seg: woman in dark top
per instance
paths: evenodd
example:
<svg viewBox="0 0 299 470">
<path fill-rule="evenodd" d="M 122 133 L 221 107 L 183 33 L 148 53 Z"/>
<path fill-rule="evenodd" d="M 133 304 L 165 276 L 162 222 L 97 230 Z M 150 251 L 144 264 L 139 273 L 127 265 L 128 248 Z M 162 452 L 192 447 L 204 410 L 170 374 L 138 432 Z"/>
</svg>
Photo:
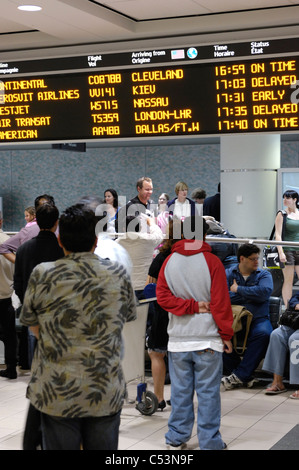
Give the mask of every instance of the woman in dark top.
<svg viewBox="0 0 299 470">
<path fill-rule="evenodd" d="M 283 195 L 283 204 L 285 208 L 286 217 L 284 217 L 282 211 L 278 211 L 275 221 L 275 240 L 282 241 L 282 240 L 299 243 L 299 196 L 297 192 L 293 190 L 286 190 Z M 289 301 L 292 296 L 294 274 L 294 270 L 299 277 L 299 247 L 285 246 L 278 245 L 277 247 L 279 255 L 279 259 L 283 266 L 283 272 L 284 280 L 282 288 L 282 296 L 285 306 L 287 307 Z"/>
</svg>

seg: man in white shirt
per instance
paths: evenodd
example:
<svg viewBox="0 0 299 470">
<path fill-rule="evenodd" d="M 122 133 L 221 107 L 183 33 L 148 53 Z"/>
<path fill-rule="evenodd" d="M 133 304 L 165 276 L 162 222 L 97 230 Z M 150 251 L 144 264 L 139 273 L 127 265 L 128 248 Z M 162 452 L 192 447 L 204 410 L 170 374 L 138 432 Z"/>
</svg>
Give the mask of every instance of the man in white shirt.
<svg viewBox="0 0 299 470">
<path fill-rule="evenodd" d="M 107 234 L 107 220 L 106 215 L 102 215 L 98 217 L 98 222 L 96 227 L 97 243 L 94 253 L 98 256 L 103 259 L 109 259 L 112 261 L 116 261 L 123 266 L 126 270 L 129 276 L 131 276 L 132 270 L 132 261 L 130 256 L 124 247 L 118 243 Z"/>
<path fill-rule="evenodd" d="M 141 213 L 139 217 L 127 217 L 127 225 L 125 235 L 118 238 L 117 243 L 121 245 L 128 253 L 132 261 L 133 266 L 131 276 L 133 287 L 137 296 L 142 293 L 146 283 L 148 273 L 148 269 L 153 259 L 155 248 L 162 242 L 164 237 L 162 232 L 153 218 Z"/>
</svg>

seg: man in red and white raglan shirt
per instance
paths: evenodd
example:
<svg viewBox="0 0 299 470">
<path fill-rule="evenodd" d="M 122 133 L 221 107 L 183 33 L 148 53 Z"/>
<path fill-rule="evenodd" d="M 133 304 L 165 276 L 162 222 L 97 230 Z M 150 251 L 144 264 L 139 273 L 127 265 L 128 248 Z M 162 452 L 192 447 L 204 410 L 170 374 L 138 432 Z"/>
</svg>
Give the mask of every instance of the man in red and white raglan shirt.
<svg viewBox="0 0 299 470">
<path fill-rule="evenodd" d="M 233 319 L 230 299 L 227 284 L 225 270 L 220 259 L 211 253 L 211 247 L 204 241 L 208 227 L 202 216 L 187 217 L 180 225 L 180 232 L 173 237 L 179 240 L 173 244 L 171 253 L 162 266 L 157 283 L 157 300 L 161 307 L 169 312 L 168 336 L 169 334 L 168 351 L 169 367 L 171 383 L 171 401 L 172 409 L 168 424 L 169 429 L 166 435 L 166 443 L 169 447 L 184 448 L 191 435 L 194 422 L 194 412 L 193 397 L 196 390 L 198 402 L 197 431 L 200 450 L 220 450 L 226 447 L 219 432 L 221 415 L 220 396 L 220 389 L 222 373 L 222 352 L 230 353 L 232 349 L 231 339 L 233 335 L 232 323 Z"/>
</svg>

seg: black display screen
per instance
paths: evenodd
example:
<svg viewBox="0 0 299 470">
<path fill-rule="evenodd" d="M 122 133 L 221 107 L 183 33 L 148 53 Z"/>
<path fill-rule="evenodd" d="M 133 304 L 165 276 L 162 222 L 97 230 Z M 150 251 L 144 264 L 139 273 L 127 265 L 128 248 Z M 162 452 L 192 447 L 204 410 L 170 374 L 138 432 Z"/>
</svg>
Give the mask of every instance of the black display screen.
<svg viewBox="0 0 299 470">
<path fill-rule="evenodd" d="M 79 73 L 72 71 L 53 73 L 2 75 L 0 82 L 0 142 L 35 142 L 83 141 L 108 139 L 145 138 L 175 136 L 219 135 L 230 133 L 271 132 L 285 133 L 299 130 L 298 56 L 271 58 L 250 57 L 242 60 L 227 60 L 224 51 L 217 45 L 220 56 L 211 61 L 193 63 L 180 61 L 179 65 L 169 61 L 164 65 L 141 66 L 128 66 L 90 69 Z"/>
</svg>

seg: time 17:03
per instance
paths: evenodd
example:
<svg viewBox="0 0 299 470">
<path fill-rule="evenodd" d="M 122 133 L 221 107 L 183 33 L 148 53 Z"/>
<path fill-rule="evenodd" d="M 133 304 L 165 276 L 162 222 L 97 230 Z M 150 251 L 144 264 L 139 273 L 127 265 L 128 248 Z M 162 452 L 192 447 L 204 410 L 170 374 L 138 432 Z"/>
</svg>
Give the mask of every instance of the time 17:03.
<svg viewBox="0 0 299 470">
<path fill-rule="evenodd" d="M 230 88 L 237 89 L 241 89 L 246 87 L 246 82 L 245 78 L 234 78 L 232 79 L 226 79 L 216 80 L 216 89 L 218 90 L 222 88 L 226 89 Z"/>
</svg>

